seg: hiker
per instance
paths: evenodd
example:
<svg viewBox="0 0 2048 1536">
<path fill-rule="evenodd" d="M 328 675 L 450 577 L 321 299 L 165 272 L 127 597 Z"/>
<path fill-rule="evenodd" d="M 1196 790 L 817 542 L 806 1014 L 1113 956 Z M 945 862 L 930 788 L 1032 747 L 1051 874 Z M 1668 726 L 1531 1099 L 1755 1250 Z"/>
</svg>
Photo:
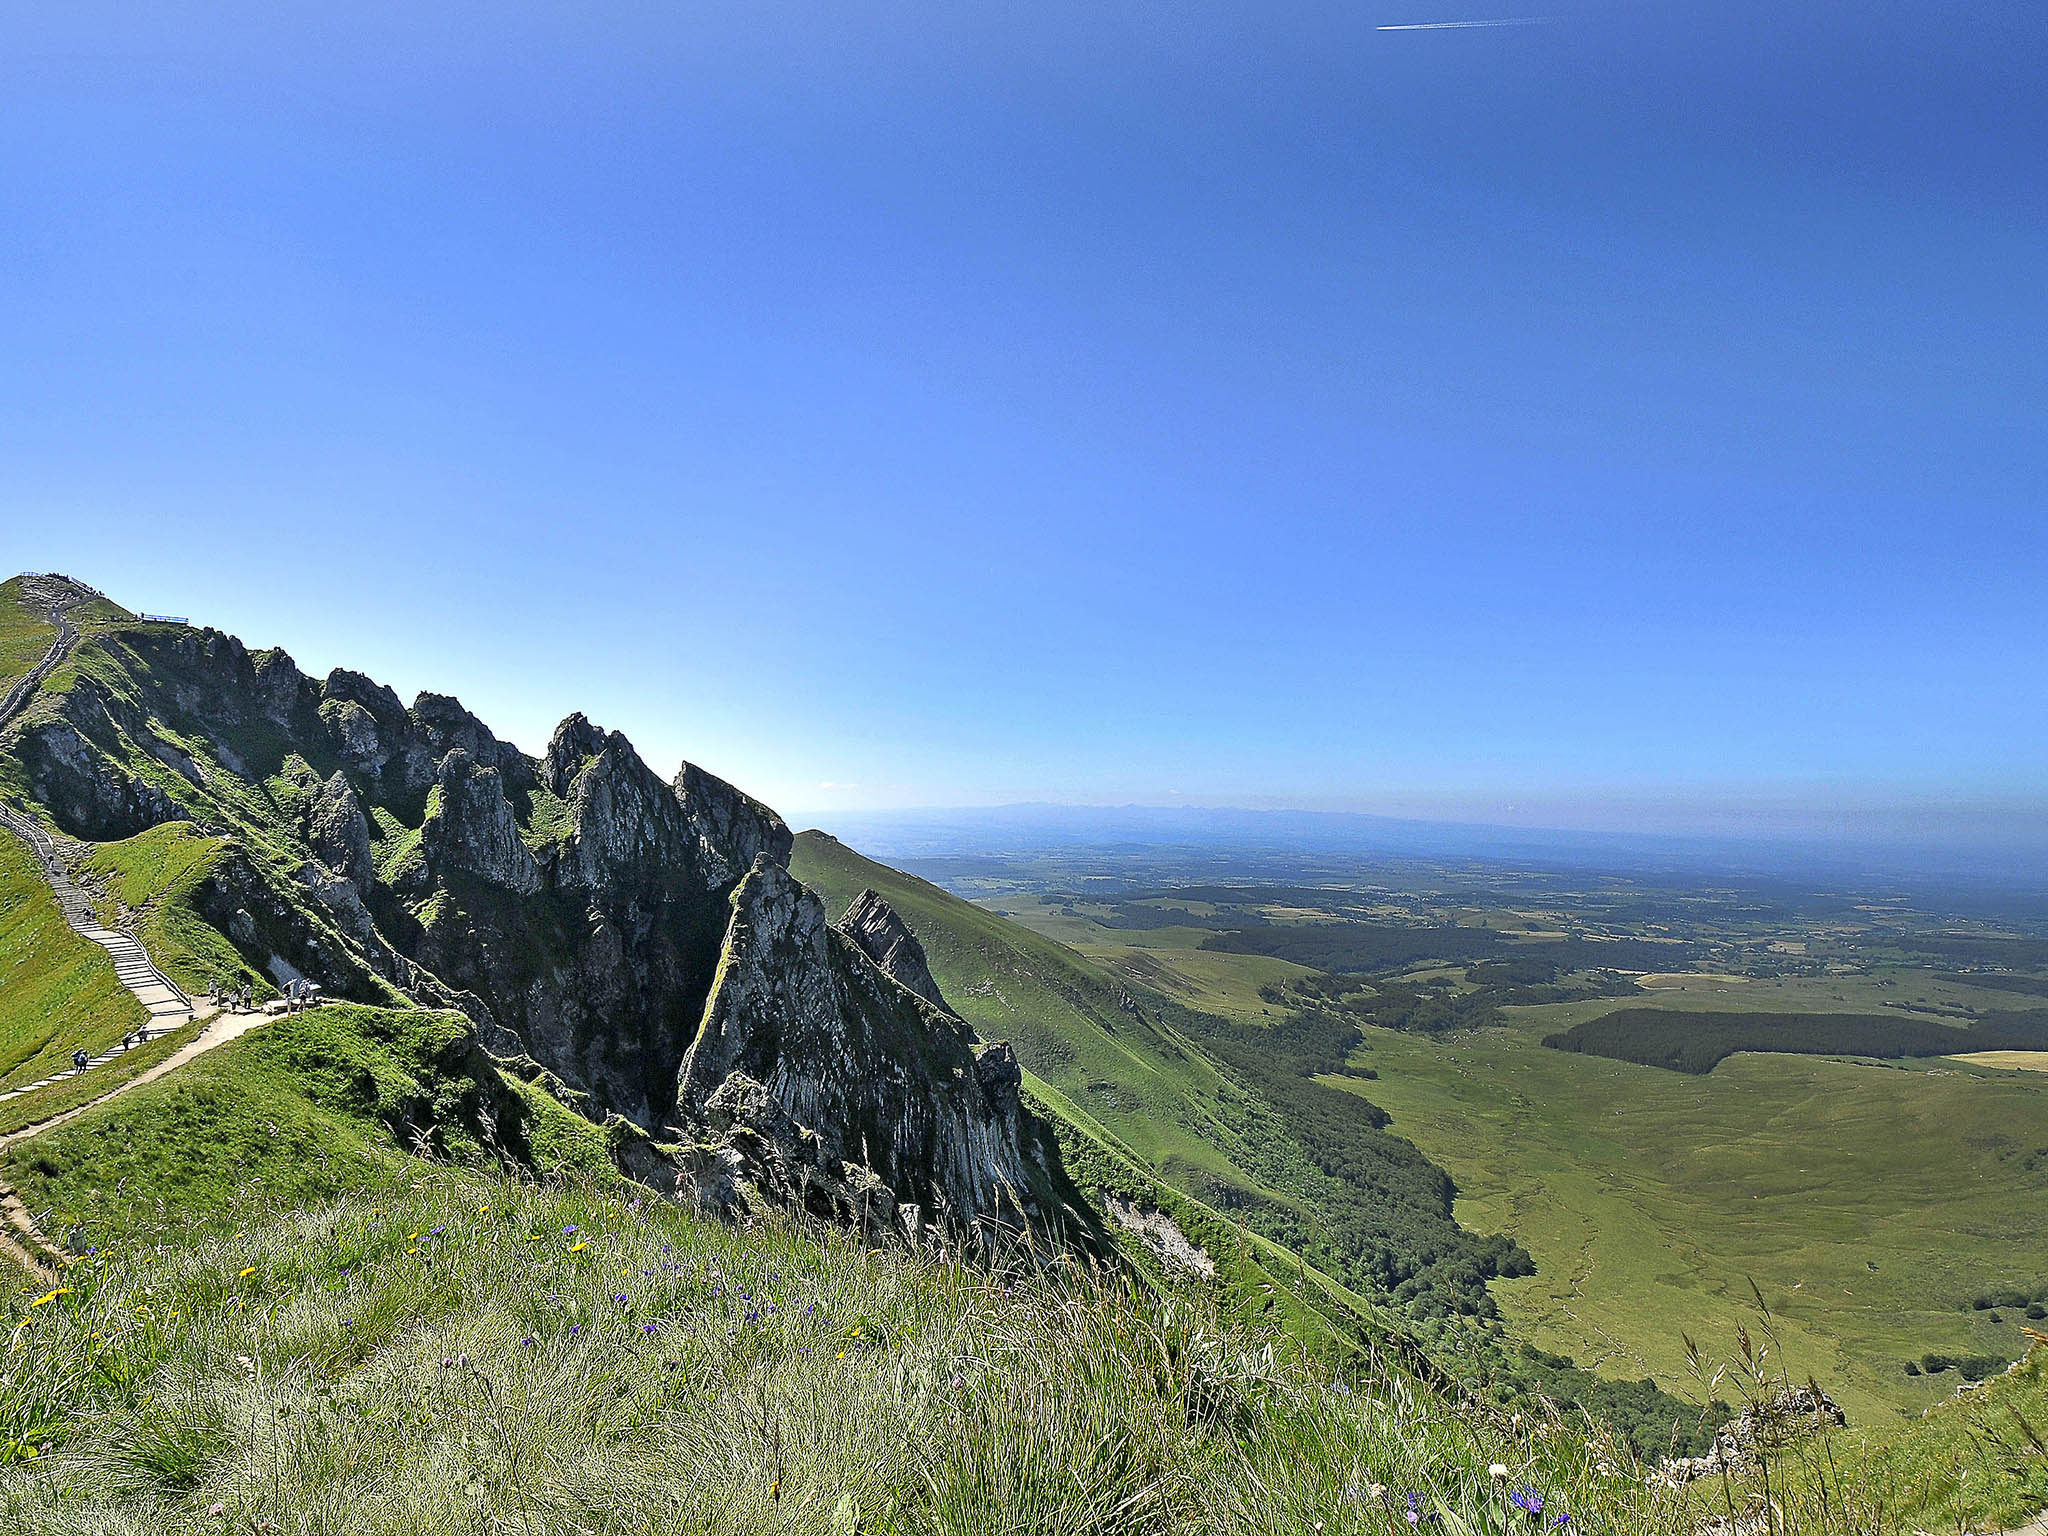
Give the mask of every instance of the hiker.
<svg viewBox="0 0 2048 1536">
<path fill-rule="evenodd" d="M 87 1069 L 89 1062 L 89 1055 L 83 1047 L 74 1051 L 72 1059 L 76 1073 L 82 1074 Z"/>
<path fill-rule="evenodd" d="M 130 1049 L 133 1036 L 132 1032 L 122 1036 L 121 1048 L 124 1053 Z"/>
<path fill-rule="evenodd" d="M 245 979 L 240 990 L 239 999 L 239 1011 L 245 1013 L 251 1010 L 253 1003 L 253 987 L 251 982 Z"/>
</svg>

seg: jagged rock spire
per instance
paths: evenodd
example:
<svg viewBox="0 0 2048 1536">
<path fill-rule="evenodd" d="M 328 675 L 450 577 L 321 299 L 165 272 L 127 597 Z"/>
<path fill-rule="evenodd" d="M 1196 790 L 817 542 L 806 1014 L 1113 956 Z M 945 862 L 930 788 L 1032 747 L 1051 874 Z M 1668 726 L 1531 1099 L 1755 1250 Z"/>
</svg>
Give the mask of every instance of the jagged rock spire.
<svg viewBox="0 0 2048 1536">
<path fill-rule="evenodd" d="M 937 1007 L 958 1016 L 943 997 L 930 969 L 922 945 L 894 909 L 872 888 L 863 888 L 834 926 L 854 942 L 882 971 Z"/>
</svg>

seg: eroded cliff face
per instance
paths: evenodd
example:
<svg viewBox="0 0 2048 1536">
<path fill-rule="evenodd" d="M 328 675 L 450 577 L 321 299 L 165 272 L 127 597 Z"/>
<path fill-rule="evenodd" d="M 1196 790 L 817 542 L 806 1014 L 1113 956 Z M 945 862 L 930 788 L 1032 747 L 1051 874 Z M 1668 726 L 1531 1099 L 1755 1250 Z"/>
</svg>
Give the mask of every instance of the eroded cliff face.
<svg viewBox="0 0 2048 1536">
<path fill-rule="evenodd" d="M 408 709 L 390 689 L 345 669 L 314 681 L 280 652 L 252 653 L 220 633 L 133 623 L 84 639 L 64 674 L 0 733 L 0 766 L 70 834 L 100 840 L 131 836 L 167 819 L 187 819 L 230 840 L 199 905 L 260 970 L 308 974 L 336 996 L 460 1007 L 499 1057 L 532 1057 L 599 1115 L 616 1114 L 680 1149 L 684 1187 L 726 1210 L 788 1202 L 878 1229 L 1056 1227 L 1073 1197 L 1051 1140 L 1018 1100 L 1020 1073 L 1006 1046 L 983 1046 L 941 998 L 914 936 L 872 892 L 834 930 L 817 898 L 787 873 L 791 831 L 769 808 L 691 763 L 664 783 L 621 735 L 570 715 L 537 760 L 500 741 L 452 697 L 423 692 Z"/>
<path fill-rule="evenodd" d="M 921 996 L 885 972 L 848 935 L 830 926 L 819 898 L 764 852 L 734 891 L 719 967 L 700 1030 L 681 1067 L 677 1098 L 682 1115 L 713 1134 L 712 1156 L 697 1165 L 703 1194 L 712 1203 L 733 1204 L 749 1185 L 774 1199 L 875 1227 L 898 1226 L 913 1237 L 931 1225 L 950 1229 L 1055 1225 L 1068 1214 L 1038 1131 L 1018 1102 L 1019 1069 L 1008 1045 L 985 1045 L 940 999 Z M 877 896 L 878 917 L 898 921 Z"/>
</svg>

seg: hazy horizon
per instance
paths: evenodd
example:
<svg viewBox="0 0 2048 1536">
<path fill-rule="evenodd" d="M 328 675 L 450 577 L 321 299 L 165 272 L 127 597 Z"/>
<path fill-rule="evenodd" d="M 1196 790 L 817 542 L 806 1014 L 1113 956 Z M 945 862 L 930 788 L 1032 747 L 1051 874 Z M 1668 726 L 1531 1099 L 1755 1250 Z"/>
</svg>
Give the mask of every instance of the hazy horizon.
<svg viewBox="0 0 2048 1536">
<path fill-rule="evenodd" d="M 1072 805 L 1031 803 L 792 814 L 791 825 L 822 830 L 874 857 L 908 859 L 1068 850 L 1122 844 L 1188 848 L 1235 848 L 1310 854 L 1553 862 L 1591 869 L 1650 868 L 1706 876 L 1719 873 L 1772 878 L 1891 879 L 1912 883 L 1945 882 L 2035 892 L 2048 891 L 2048 812 L 2038 807 L 1932 813 L 1925 808 L 1860 807 L 1860 813 L 1827 818 L 1788 809 L 1773 817 L 1668 815 L 1657 821 L 1570 815 L 1559 807 L 1512 820 L 1453 814 L 1419 815 L 1266 806 Z"/>
</svg>

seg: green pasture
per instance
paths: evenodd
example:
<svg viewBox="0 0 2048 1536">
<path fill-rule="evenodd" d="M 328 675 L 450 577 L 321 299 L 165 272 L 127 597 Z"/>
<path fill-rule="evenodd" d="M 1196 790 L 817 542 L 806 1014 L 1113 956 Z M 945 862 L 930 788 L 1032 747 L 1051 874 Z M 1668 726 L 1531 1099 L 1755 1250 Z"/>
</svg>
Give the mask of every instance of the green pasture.
<svg viewBox="0 0 2048 1536">
<path fill-rule="evenodd" d="M 2048 1084 L 2038 1075 L 1971 1070 L 1944 1063 L 1862 1064 L 1780 1055 L 1735 1055 L 1703 1077 L 1543 1049 L 1538 1043 L 1562 1015 L 1612 1003 L 1527 1009 L 1507 1027 L 1436 1041 L 1373 1029 L 1353 1061 L 1379 1074 L 1363 1091 L 1460 1184 L 1459 1219 L 1482 1230 L 1508 1230 L 1534 1253 L 1539 1273 L 1493 1286 L 1509 1321 L 1540 1344 L 1621 1375 L 1680 1382 L 1685 1333 L 1710 1344 L 1726 1337 L 1753 1312 L 1752 1281 L 1777 1316 L 1794 1372 L 1817 1374 L 1855 1415 L 1868 1419 L 1925 1406 L 1954 1390 L 1955 1376 L 1908 1378 L 1902 1362 L 1927 1352 L 2020 1354 L 2019 1319 L 1959 1310 L 1971 1296 L 1996 1285 L 2037 1284 L 2048 1272 L 2048 1156 Z"/>
<path fill-rule="evenodd" d="M 1984 1289 L 2048 1281 L 2048 1154 L 2048 1075 L 1937 1060 L 1867 1066 L 1783 1055 L 1735 1055 L 1704 1078 L 1542 1048 L 1543 1035 L 1624 1006 L 1720 1011 L 1878 1012 L 1896 1000 L 1940 1008 L 1946 1017 L 2014 1005 L 2011 997 L 1901 967 L 1860 975 L 1769 978 L 1683 973 L 1650 977 L 1646 995 L 1508 1010 L 1507 1026 L 1439 1040 L 1372 1028 L 1352 1062 L 1378 1078 L 1326 1078 L 1391 1112 L 1392 1126 L 1458 1180 L 1457 1218 L 1474 1231 L 1504 1231 L 1531 1249 L 1539 1273 L 1491 1287 L 1511 1326 L 1540 1345 L 1628 1380 L 1647 1374 L 1685 1396 L 1683 1334 L 1720 1345 L 1753 1313 L 1752 1278 L 1776 1314 L 1795 1370 L 1816 1373 L 1860 1420 L 1887 1420 L 1952 1394 L 1957 1376 L 1907 1377 L 1903 1362 L 1927 1353 L 2021 1353 L 2020 1318 L 1959 1310 Z M 1082 951 L 1097 964 L 1224 1016 L 1261 1023 L 1260 989 L 1279 960 L 1198 950 L 1199 929 L 1098 932 Z"/>
</svg>

